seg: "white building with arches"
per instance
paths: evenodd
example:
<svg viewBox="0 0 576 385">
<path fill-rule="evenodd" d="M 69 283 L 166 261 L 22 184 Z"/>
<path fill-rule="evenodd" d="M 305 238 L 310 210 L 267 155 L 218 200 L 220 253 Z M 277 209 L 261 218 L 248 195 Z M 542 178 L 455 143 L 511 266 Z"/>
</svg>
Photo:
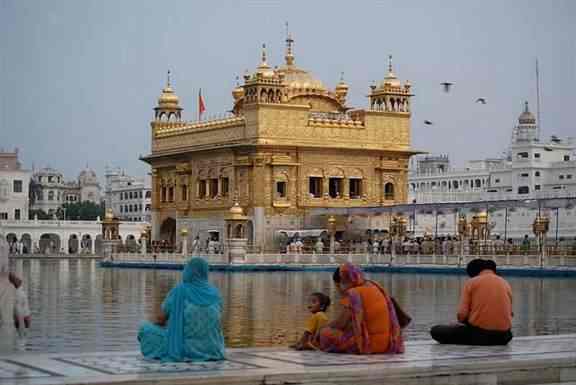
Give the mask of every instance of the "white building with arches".
<svg viewBox="0 0 576 385">
<path fill-rule="evenodd" d="M 102 224 L 101 220 L 90 221 L 30 220 L 0 220 L 0 235 L 4 236 L 8 242 L 12 254 L 64 254 L 99 255 L 103 252 L 102 243 Z M 125 251 L 138 251 L 140 238 L 146 222 L 121 222 L 119 229 L 119 244 Z"/>
</svg>

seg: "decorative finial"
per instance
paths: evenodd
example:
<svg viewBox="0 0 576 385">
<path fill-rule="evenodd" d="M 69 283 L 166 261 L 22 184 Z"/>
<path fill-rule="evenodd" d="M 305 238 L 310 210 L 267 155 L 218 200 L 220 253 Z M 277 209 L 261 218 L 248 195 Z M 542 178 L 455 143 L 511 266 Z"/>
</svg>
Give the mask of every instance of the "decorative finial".
<svg viewBox="0 0 576 385">
<path fill-rule="evenodd" d="M 391 73 L 393 72 L 392 65 L 392 55 L 388 55 L 388 72 Z"/>
<path fill-rule="evenodd" d="M 340 74 L 340 82 L 344 82 L 344 73 L 343 70 Z"/>
<path fill-rule="evenodd" d="M 289 31 L 288 21 L 287 23 L 286 21 L 286 54 L 285 58 L 287 66 L 288 65 L 292 65 L 294 62 L 293 45 L 294 41 Z"/>
<path fill-rule="evenodd" d="M 239 85 L 240 87 L 239 76 L 236 76 L 235 78 L 236 82 L 236 86 L 238 87 Z"/>
<path fill-rule="evenodd" d="M 529 112 L 528 101 L 525 101 L 525 111 L 523 112 L 527 112 L 525 113 Z"/>
<path fill-rule="evenodd" d="M 169 69 L 167 72 L 167 87 L 171 87 L 171 80 L 170 75 L 171 77 L 171 72 Z"/>
</svg>

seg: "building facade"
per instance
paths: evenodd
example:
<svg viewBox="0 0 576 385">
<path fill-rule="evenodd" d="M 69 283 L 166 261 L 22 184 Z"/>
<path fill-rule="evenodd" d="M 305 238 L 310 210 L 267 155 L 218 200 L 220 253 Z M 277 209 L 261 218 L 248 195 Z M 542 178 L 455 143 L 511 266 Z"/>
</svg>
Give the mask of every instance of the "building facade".
<svg viewBox="0 0 576 385">
<path fill-rule="evenodd" d="M 288 37 L 284 65 L 273 68 L 268 64 L 265 49 L 255 71 L 244 74 L 244 82 L 233 90 L 233 115 L 222 119 L 187 122 L 182 120 L 182 109 L 170 83 L 162 90 L 151 126 L 152 150 L 143 160 L 150 164 L 152 169 L 152 239 L 178 240 L 181 228 L 187 228 L 190 238 L 224 237 L 224 217 L 237 199 L 249 218 L 246 235 L 250 243 L 263 247 L 272 243 L 279 229 L 301 229 L 326 226 L 326 218 L 306 216 L 308 209 L 326 207 L 361 207 L 388 205 L 406 201 L 408 160 L 415 153 L 411 148 L 410 119 L 410 82 L 401 83 L 392 70 L 391 58 L 387 74 L 381 82 L 370 87 L 367 108 L 350 108 L 346 101 L 349 86 L 341 79 L 333 90 L 294 63 L 293 40 Z"/>
<path fill-rule="evenodd" d="M 62 173 L 55 169 L 47 167 L 40 170 L 34 173 L 30 185 L 30 195 L 31 209 L 36 210 L 41 210 L 49 214 L 56 213 L 65 203 L 92 202 L 96 204 L 100 204 L 100 185 L 96 173 L 91 169 L 87 168 L 81 171 L 76 181 L 65 181 Z"/>
<path fill-rule="evenodd" d="M 532 224 L 538 214 L 549 216 L 554 238 L 573 238 L 576 234 L 576 209 L 574 205 L 560 206 L 556 209 L 544 208 L 540 209 L 540 200 L 552 198 L 576 198 L 576 157 L 574 152 L 576 148 L 571 139 L 561 139 L 554 136 L 544 143 L 540 140 L 536 117 L 530 111 L 527 101 L 512 134 L 512 139 L 506 157 L 469 161 L 464 169 L 452 169 L 447 156 L 438 155 L 426 156 L 416 159 L 416 168 L 410 172 L 408 202 L 419 203 L 463 202 L 486 202 L 485 208 L 489 211 L 492 234 L 513 238 L 520 238 L 526 235 L 532 236 Z M 456 234 L 458 210 L 447 212 L 440 210 L 434 213 L 430 212 L 414 213 L 412 220 L 416 219 L 414 226 L 417 235 L 437 233 L 441 235 Z M 491 209 L 490 202 L 509 200 L 510 209 Z M 532 208 L 525 208 L 523 202 L 535 202 Z"/>
<path fill-rule="evenodd" d="M 151 201 L 152 191 L 149 182 L 144 178 L 138 178 L 124 174 L 124 171 L 117 168 L 110 168 L 106 170 L 105 179 L 106 177 L 104 199 L 107 208 L 111 208 L 115 216 L 122 221 L 136 221 L 151 222 Z"/>
<path fill-rule="evenodd" d="M 572 196 L 576 194 L 576 158 L 574 152 L 576 148 L 571 139 L 561 139 L 554 136 L 547 142 L 540 142 L 535 116 L 530 112 L 527 101 L 524 110 L 519 117 L 517 126 L 513 130 L 511 143 L 506 157 L 469 161 L 464 169 L 451 169 L 447 156 L 425 156 L 416 160 L 417 167 L 409 174 L 409 200 L 421 203 L 514 199 L 531 199 Z"/>
<path fill-rule="evenodd" d="M 13 152 L 0 152 L 0 220 L 19 220 L 28 219 L 29 211 L 29 186 L 32 173 L 30 170 L 23 169 L 18 159 L 18 149 Z"/>
</svg>

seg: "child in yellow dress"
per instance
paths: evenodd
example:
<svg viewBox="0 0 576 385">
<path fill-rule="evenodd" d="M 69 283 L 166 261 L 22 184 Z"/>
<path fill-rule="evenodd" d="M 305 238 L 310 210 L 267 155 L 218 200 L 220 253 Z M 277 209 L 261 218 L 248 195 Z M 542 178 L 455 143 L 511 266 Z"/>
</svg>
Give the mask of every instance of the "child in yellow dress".
<svg viewBox="0 0 576 385">
<path fill-rule="evenodd" d="M 291 346 L 293 348 L 297 350 L 311 350 L 315 349 L 315 341 L 321 328 L 325 326 L 328 322 L 328 318 L 325 312 L 331 304 L 330 297 L 323 293 L 315 292 L 310 295 L 307 308 L 313 315 L 306 321 L 304 333 L 297 343 Z"/>
</svg>

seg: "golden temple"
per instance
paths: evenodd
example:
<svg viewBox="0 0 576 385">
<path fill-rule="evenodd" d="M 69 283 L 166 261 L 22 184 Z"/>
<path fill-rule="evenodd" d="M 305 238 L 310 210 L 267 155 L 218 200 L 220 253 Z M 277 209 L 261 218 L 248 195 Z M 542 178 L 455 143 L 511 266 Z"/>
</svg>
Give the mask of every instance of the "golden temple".
<svg viewBox="0 0 576 385">
<path fill-rule="evenodd" d="M 233 103 L 232 114 L 227 118 L 193 121 L 182 121 L 182 109 L 169 81 L 160 95 L 151 126 L 152 136 L 152 152 L 143 159 L 152 166 L 152 238 L 176 241 L 180 228 L 188 228 L 191 239 L 199 235 L 202 242 L 211 233 L 224 233 L 226 216 L 237 198 L 248 218 L 247 235 L 249 243 L 263 247 L 273 243 L 275 233 L 281 229 L 299 229 L 325 227 L 325 218 L 308 217 L 307 209 L 328 207 L 370 207 L 404 203 L 407 198 L 407 169 L 410 156 L 417 153 L 411 149 L 410 118 L 410 82 L 401 83 L 394 73 L 390 57 L 386 76 L 379 84 L 370 85 L 367 108 L 351 108 L 346 101 L 349 87 L 342 78 L 332 91 L 309 72 L 298 67 L 294 55 L 294 41 L 290 35 L 286 40 L 285 64 L 275 68 L 269 66 L 264 45 L 259 65 L 253 72 L 244 74 L 243 83 L 232 90 Z"/>
</svg>

